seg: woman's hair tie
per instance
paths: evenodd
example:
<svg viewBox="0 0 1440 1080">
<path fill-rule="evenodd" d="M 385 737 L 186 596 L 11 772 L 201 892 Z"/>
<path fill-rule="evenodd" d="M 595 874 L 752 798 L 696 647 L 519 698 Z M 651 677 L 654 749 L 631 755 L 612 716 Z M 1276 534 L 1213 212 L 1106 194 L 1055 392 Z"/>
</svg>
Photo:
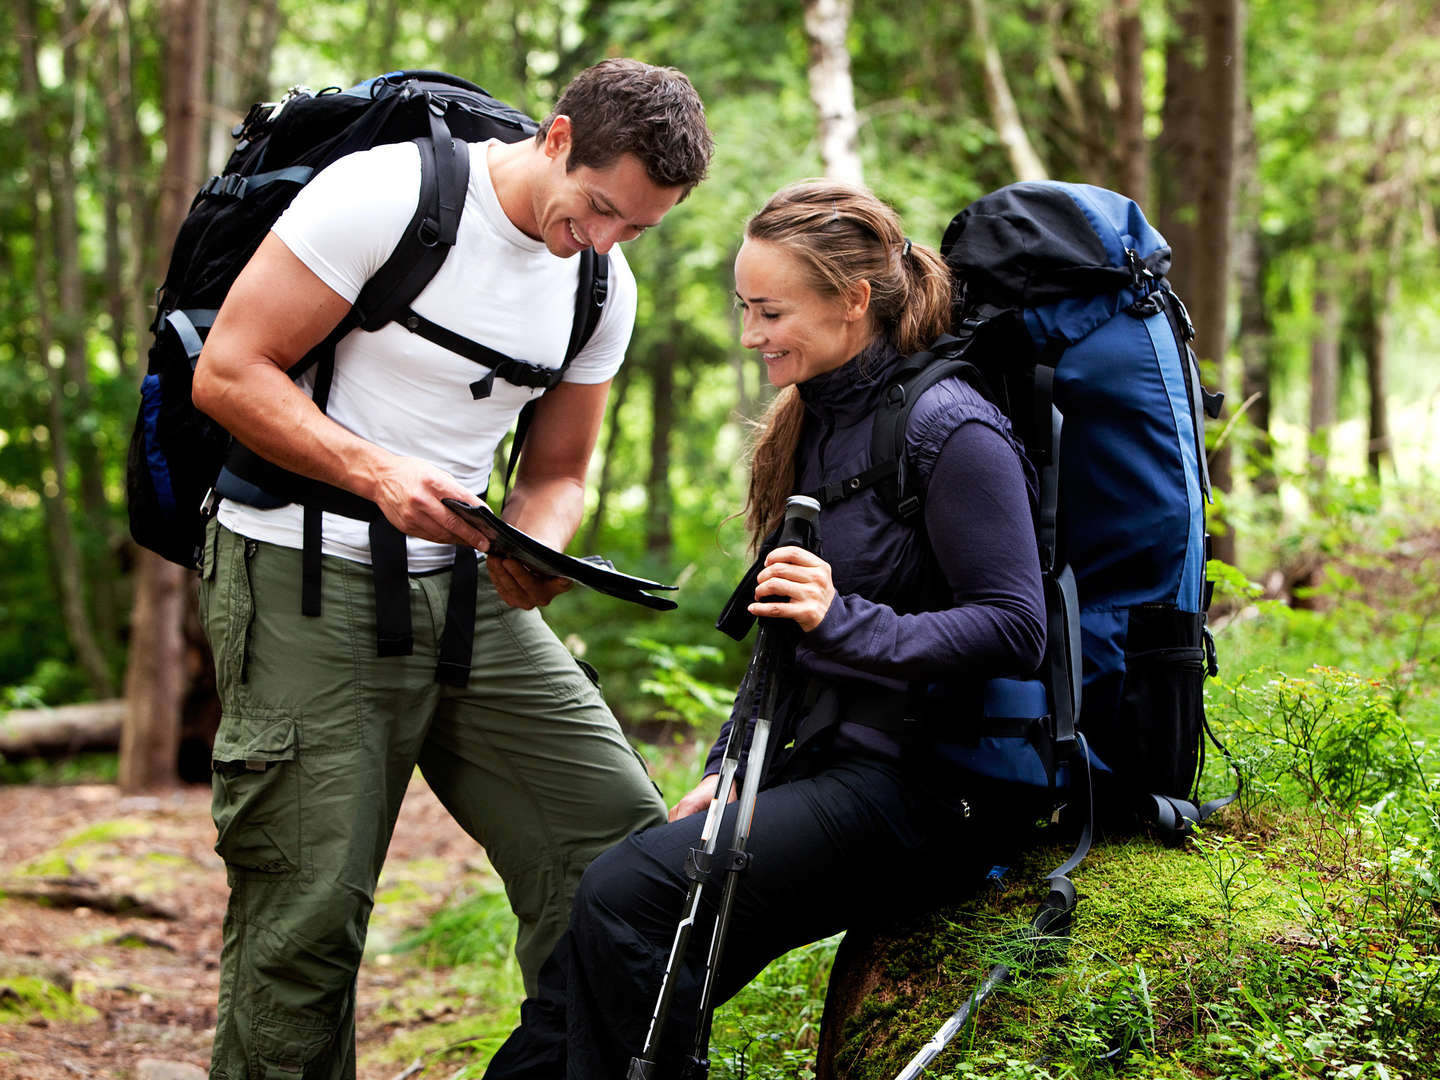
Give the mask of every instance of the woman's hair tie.
<svg viewBox="0 0 1440 1080">
<path fill-rule="evenodd" d="M 902 259 L 909 256 L 912 248 L 912 242 L 908 237 L 904 239 L 901 255 Z"/>
</svg>

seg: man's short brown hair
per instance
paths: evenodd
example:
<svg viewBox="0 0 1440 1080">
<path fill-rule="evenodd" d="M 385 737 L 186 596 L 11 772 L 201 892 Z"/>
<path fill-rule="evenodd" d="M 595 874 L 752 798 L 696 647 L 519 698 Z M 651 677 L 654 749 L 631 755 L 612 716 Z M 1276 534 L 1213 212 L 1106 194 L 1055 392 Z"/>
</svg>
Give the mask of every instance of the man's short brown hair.
<svg viewBox="0 0 1440 1080">
<path fill-rule="evenodd" d="M 578 73 L 564 89 L 553 111 L 542 124 L 536 139 L 542 143 L 556 115 L 569 116 L 571 123 L 571 147 L 566 169 L 582 166 L 597 169 L 607 168 L 624 153 L 632 153 L 641 161 L 650 180 L 661 187 L 683 187 L 682 198 L 706 176 L 714 142 L 705 120 L 703 104 L 686 75 L 672 67 L 657 67 L 630 58 L 605 60 Z"/>
</svg>

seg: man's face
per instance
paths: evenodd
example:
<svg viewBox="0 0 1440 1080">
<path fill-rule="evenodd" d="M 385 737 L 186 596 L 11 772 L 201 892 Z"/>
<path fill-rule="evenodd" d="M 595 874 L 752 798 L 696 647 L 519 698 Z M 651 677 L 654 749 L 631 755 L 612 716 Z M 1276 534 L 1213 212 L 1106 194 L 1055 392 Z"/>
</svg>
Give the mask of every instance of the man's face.
<svg viewBox="0 0 1440 1080">
<path fill-rule="evenodd" d="M 650 180 L 639 158 L 626 152 L 604 169 L 581 166 L 567 172 L 570 143 L 568 117 L 555 117 L 546 140 L 547 167 L 544 181 L 536 191 L 534 206 L 537 233 L 552 254 L 565 259 L 589 247 L 603 254 L 614 245 L 634 238 L 659 222 L 682 197 L 683 187 L 661 187 Z"/>
</svg>

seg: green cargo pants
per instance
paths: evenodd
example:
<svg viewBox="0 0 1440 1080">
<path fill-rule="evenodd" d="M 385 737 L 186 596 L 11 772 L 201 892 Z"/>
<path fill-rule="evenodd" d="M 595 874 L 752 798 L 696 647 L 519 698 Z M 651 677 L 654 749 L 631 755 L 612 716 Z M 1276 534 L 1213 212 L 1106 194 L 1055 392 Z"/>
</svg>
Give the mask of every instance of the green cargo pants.
<svg viewBox="0 0 1440 1080">
<path fill-rule="evenodd" d="M 443 624 L 450 573 L 413 575 L 408 582 L 416 647 L 412 656 L 376 658 L 374 589 L 369 567 L 326 556 L 321 618 L 300 614 L 301 555 L 299 551 L 243 538 L 211 522 L 202 567 L 201 610 L 216 662 L 223 717 L 213 751 L 213 814 L 231 891 L 223 929 L 219 1009 L 210 1076 L 229 1080 L 353 1080 L 355 1074 L 355 985 L 377 881 L 404 793 L 416 766 L 455 819 L 482 845 L 502 879 L 519 924 L 515 951 L 531 993 L 539 966 L 565 927 L 573 891 L 587 863 L 630 832 L 665 821 L 664 802 L 597 691 L 537 613 L 512 609 L 498 600 L 485 573 L 479 575 L 472 676 L 465 690 L 434 683 L 435 650 Z"/>
</svg>

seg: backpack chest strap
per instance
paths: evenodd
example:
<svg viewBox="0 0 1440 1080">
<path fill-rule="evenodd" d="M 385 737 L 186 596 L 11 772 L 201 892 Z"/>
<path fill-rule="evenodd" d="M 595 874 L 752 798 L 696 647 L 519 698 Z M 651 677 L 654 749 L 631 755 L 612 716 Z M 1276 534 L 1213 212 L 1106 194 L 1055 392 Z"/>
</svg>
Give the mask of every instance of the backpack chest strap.
<svg viewBox="0 0 1440 1080">
<path fill-rule="evenodd" d="M 408 330 L 429 341 L 478 364 L 492 369 L 483 377 L 469 385 L 474 400 L 481 400 L 490 396 L 496 376 L 517 386 L 547 390 L 553 389 L 563 380 L 564 368 L 550 368 L 515 359 L 445 328 L 409 309 L 398 321 Z"/>
</svg>

